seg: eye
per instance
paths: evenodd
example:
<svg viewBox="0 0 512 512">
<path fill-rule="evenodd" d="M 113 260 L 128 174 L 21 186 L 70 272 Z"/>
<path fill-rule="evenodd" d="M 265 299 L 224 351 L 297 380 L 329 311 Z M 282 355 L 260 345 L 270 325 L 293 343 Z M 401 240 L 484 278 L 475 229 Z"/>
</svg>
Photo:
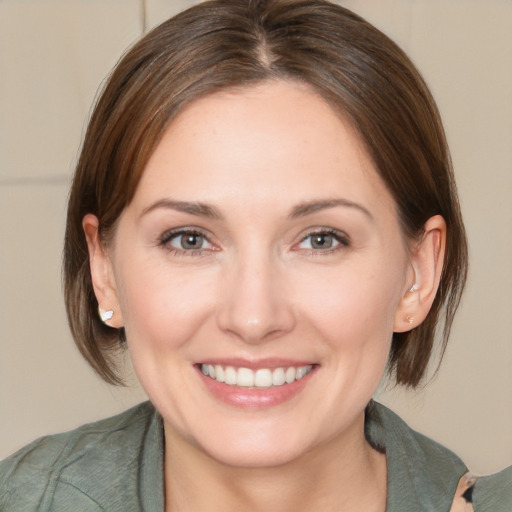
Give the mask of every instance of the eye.
<svg viewBox="0 0 512 512">
<path fill-rule="evenodd" d="M 175 231 L 168 233 L 162 237 L 161 244 L 172 250 L 179 252 L 193 252 L 206 250 L 210 250 L 213 248 L 212 244 L 208 241 L 205 235 L 200 232 L 192 230 L 182 230 L 178 231 Z"/>
<path fill-rule="evenodd" d="M 304 237 L 298 245 L 298 249 L 303 249 L 317 251 L 329 251 L 336 250 L 338 247 L 350 245 L 347 236 L 337 231 L 323 230 L 310 233 Z"/>
<path fill-rule="evenodd" d="M 186 250 L 196 250 L 205 248 L 204 246 L 208 244 L 204 236 L 198 233 L 185 233 L 175 236 L 171 239 L 170 244 L 175 247 Z"/>
</svg>

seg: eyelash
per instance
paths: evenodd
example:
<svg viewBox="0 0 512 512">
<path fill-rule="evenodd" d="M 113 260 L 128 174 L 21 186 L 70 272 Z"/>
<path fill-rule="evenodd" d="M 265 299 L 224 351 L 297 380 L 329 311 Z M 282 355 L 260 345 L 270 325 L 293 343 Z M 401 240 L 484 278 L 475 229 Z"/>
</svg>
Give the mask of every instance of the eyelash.
<svg viewBox="0 0 512 512">
<path fill-rule="evenodd" d="M 319 255 L 326 256 L 334 253 L 338 251 L 351 245 L 350 239 L 345 233 L 332 229 L 320 229 L 307 233 L 301 240 L 299 244 L 316 235 L 331 236 L 339 244 L 331 248 L 325 249 L 316 249 L 312 248 L 307 250 L 310 255 L 315 256 Z"/>
<path fill-rule="evenodd" d="M 182 229 L 172 230 L 167 232 L 162 235 L 159 241 L 159 245 L 172 254 L 178 256 L 204 256 L 211 252 L 217 250 L 211 248 L 189 249 L 181 249 L 170 245 L 171 241 L 181 236 L 190 235 L 202 237 L 205 241 L 213 247 L 206 234 L 199 230 L 195 229 Z M 325 256 L 336 252 L 346 247 L 350 246 L 350 239 L 345 233 L 330 229 L 319 229 L 308 233 L 293 247 L 296 247 L 304 242 L 309 238 L 320 235 L 323 236 L 330 236 L 338 243 L 334 247 L 326 249 L 303 249 L 311 256 L 321 255 Z M 300 247 L 294 250 L 301 250 Z"/>
<path fill-rule="evenodd" d="M 171 241 L 181 236 L 190 235 L 202 237 L 204 241 L 212 245 L 205 233 L 197 229 L 182 229 L 172 230 L 167 232 L 162 235 L 159 241 L 159 245 L 172 254 L 178 256 L 192 256 L 196 257 L 200 256 L 204 256 L 213 249 L 206 249 L 202 248 L 198 249 L 181 249 L 170 245 Z"/>
</svg>

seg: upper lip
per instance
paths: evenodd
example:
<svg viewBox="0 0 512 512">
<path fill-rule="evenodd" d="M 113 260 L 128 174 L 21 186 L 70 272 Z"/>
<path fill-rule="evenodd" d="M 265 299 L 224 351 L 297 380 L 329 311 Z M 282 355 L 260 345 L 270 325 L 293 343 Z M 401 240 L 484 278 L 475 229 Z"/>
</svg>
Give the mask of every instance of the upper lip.
<svg viewBox="0 0 512 512">
<path fill-rule="evenodd" d="M 253 359 L 249 360 L 244 358 L 208 358 L 196 363 L 200 365 L 203 364 L 215 366 L 218 365 L 225 367 L 246 368 L 254 370 L 265 368 L 266 369 L 270 369 L 307 366 L 317 364 L 309 360 L 296 360 L 284 358 L 271 358 Z"/>
</svg>

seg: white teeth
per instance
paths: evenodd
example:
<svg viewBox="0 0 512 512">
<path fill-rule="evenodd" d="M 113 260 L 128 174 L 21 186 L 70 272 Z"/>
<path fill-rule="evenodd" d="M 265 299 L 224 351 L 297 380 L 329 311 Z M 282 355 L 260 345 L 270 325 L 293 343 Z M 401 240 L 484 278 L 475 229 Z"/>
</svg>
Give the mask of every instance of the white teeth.
<svg viewBox="0 0 512 512">
<path fill-rule="evenodd" d="M 227 367 L 225 370 L 225 383 L 229 385 L 236 385 L 237 383 L 237 373 L 235 369 L 231 367 Z"/>
<path fill-rule="evenodd" d="M 237 372 L 237 385 L 243 387 L 254 387 L 254 373 L 251 369 L 245 368 L 239 368 Z"/>
<path fill-rule="evenodd" d="M 221 383 L 225 381 L 225 374 L 224 370 L 221 365 L 216 365 L 215 368 L 215 378 L 218 382 L 222 382 Z"/>
<path fill-rule="evenodd" d="M 265 388 L 272 386 L 272 373 L 270 369 L 260 369 L 256 371 L 254 378 L 254 387 Z"/>
<path fill-rule="evenodd" d="M 308 372 L 307 367 L 298 367 L 296 371 L 296 380 L 299 380 L 304 377 L 307 373 Z"/>
<path fill-rule="evenodd" d="M 285 373 L 283 368 L 278 368 L 273 371 L 272 376 L 272 385 L 277 386 L 283 385 L 286 382 L 285 377 Z"/>
<path fill-rule="evenodd" d="M 296 378 L 296 369 L 293 367 L 291 367 L 287 369 L 285 375 L 285 379 L 287 383 L 292 383 Z"/>
<path fill-rule="evenodd" d="M 220 365 L 201 364 L 201 370 L 204 375 L 225 384 L 232 386 L 266 388 L 273 386 L 280 386 L 285 384 L 289 384 L 306 376 L 312 370 L 313 366 L 309 365 L 297 367 L 277 368 L 273 370 L 265 368 L 259 369 L 255 371 L 251 369 L 242 367 L 236 369 L 229 366 L 225 368 Z"/>
</svg>

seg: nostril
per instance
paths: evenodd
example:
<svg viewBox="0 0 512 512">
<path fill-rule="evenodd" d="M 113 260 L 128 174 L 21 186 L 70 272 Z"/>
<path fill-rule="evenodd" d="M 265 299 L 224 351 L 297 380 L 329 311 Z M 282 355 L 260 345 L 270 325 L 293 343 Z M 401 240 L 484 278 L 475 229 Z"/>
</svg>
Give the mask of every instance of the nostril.
<svg viewBox="0 0 512 512">
<path fill-rule="evenodd" d="M 271 263 L 264 263 L 260 255 L 257 262 L 252 265 L 248 254 L 242 266 L 234 270 L 223 283 L 222 296 L 218 303 L 217 320 L 219 328 L 232 336 L 236 336 L 245 342 L 252 344 L 264 342 L 275 338 L 293 329 L 295 322 L 295 317 L 290 304 L 290 294 L 285 292 L 281 282 L 281 276 L 276 274 Z"/>
<path fill-rule="evenodd" d="M 258 315 L 260 316 L 244 314 L 240 311 L 228 310 L 219 312 L 218 317 L 218 323 L 221 330 L 234 336 L 238 337 L 247 343 L 254 344 L 269 341 L 291 331 L 295 324 L 295 320 L 291 312 L 274 310 Z"/>
</svg>

